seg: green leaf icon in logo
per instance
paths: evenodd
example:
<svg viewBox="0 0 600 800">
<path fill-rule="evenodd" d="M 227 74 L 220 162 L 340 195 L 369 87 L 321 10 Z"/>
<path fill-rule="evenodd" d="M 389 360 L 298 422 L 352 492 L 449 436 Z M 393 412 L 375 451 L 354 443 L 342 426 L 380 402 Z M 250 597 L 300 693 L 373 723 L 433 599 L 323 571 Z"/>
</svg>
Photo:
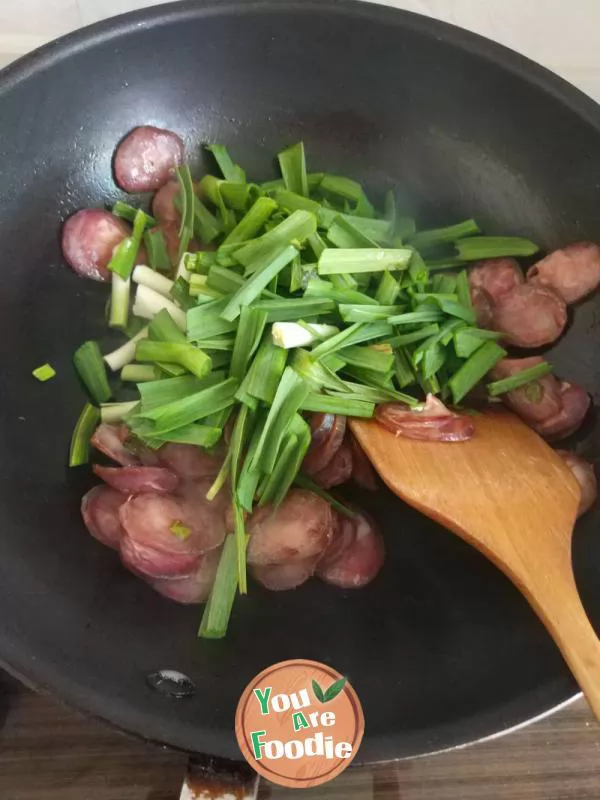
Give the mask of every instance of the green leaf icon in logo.
<svg viewBox="0 0 600 800">
<path fill-rule="evenodd" d="M 347 680 L 347 677 L 342 677 L 334 682 L 326 691 L 324 695 L 324 702 L 328 702 L 332 700 L 340 694 L 346 684 Z"/>
<path fill-rule="evenodd" d="M 326 702 L 325 697 L 323 691 L 317 681 L 313 679 L 312 682 L 312 686 L 313 692 L 317 700 L 322 703 Z"/>
<path fill-rule="evenodd" d="M 329 686 L 325 693 L 315 679 L 313 679 L 312 684 L 313 693 L 319 702 L 326 703 L 336 698 L 340 694 L 347 682 L 347 677 L 342 677 Z"/>
</svg>

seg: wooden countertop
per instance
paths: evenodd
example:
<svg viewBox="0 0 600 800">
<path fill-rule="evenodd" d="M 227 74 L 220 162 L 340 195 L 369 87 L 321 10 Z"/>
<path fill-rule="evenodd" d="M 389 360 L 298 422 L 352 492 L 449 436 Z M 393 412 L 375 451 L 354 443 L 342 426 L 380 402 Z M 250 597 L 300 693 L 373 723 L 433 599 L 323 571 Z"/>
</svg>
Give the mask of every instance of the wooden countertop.
<svg viewBox="0 0 600 800">
<path fill-rule="evenodd" d="M 581 699 L 555 715 L 503 738 L 460 750 L 406 762 L 396 762 L 374 768 L 351 769 L 329 785 L 301 792 L 309 800 L 484 800 L 597 800 L 600 796 L 600 729 Z M 47 696 L 33 694 L 7 676 L 0 676 L 0 797 L 6 800 L 177 800 L 187 760 L 185 755 L 131 738 L 100 721 L 87 718 Z M 263 786 L 260 796 L 273 800 L 298 800 L 298 791 Z"/>
</svg>

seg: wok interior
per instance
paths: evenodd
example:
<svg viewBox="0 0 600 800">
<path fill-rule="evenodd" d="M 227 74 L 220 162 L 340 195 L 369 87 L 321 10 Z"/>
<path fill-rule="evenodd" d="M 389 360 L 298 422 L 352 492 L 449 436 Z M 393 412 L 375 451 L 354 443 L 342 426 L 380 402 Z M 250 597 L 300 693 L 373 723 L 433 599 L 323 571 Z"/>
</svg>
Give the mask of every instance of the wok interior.
<svg viewBox="0 0 600 800">
<path fill-rule="evenodd" d="M 113 145 L 133 126 L 147 122 L 184 134 L 190 154 L 202 140 L 224 142 L 252 177 L 265 180 L 273 174 L 272 153 L 303 138 L 311 169 L 345 173 L 364 181 L 376 200 L 397 181 L 404 207 L 432 226 L 475 215 L 487 232 L 525 234 L 548 248 L 585 238 L 600 242 L 600 133 L 551 91 L 520 75 L 521 61 L 508 70 L 492 62 L 481 45 L 439 24 L 370 7 L 278 3 L 255 6 L 194 5 L 160 9 L 105 26 L 45 55 L 0 80 L 0 154 L 3 176 L 0 210 L 4 278 L 0 295 L 0 348 L 3 382 L 0 504 L 3 528 L 0 540 L 0 656 L 18 672 L 134 732 L 183 748 L 239 757 L 232 730 L 235 704 L 248 680 L 267 665 L 293 656 L 319 659 L 348 674 L 363 703 L 368 728 L 360 757 L 366 760 L 413 755 L 473 739 L 517 723 L 568 697 L 574 687 L 558 653 L 520 594 L 479 554 L 384 491 L 358 498 L 383 526 L 388 552 L 385 568 L 373 584 L 355 595 L 313 582 L 276 598 L 256 586 L 236 606 L 227 640 L 201 643 L 194 637 L 200 613 L 165 601 L 121 568 L 116 556 L 88 537 L 79 518 L 80 496 L 92 482 L 86 470 L 66 469 L 67 442 L 83 401 L 69 360 L 79 342 L 103 334 L 106 288 L 80 280 L 61 263 L 57 236 L 62 219 L 76 209 L 122 198 L 110 177 Z M 560 376 L 582 383 L 600 401 L 597 355 L 600 295 L 576 308 L 569 332 L 549 354 Z M 596 535 L 600 514 L 596 508 L 579 523 L 575 544 L 576 572 L 589 614 L 600 622 L 600 544 Z M 145 676 L 164 667 L 181 670 L 196 682 L 196 695 L 178 703 L 153 692 Z M 594 420 L 589 421 L 574 442 L 583 456 L 594 460 L 600 444 Z M 31 379 L 31 369 L 48 360 L 59 376 L 43 386 Z"/>
</svg>

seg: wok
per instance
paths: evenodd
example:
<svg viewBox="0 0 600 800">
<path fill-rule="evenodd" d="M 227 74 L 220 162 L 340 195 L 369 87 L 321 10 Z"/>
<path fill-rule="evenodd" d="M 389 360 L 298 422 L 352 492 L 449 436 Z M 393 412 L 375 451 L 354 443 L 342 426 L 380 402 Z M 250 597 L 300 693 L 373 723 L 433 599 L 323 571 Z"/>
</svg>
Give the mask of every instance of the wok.
<svg viewBox="0 0 600 800">
<path fill-rule="evenodd" d="M 214 643 L 195 639 L 199 611 L 167 602 L 121 567 L 116 556 L 86 534 L 79 516 L 79 498 L 92 481 L 86 469 L 68 471 L 65 450 L 83 399 L 69 360 L 80 341 L 103 334 L 106 288 L 77 278 L 62 262 L 57 238 L 62 220 L 75 209 L 123 198 L 110 176 L 113 145 L 137 123 L 168 127 L 184 135 L 195 171 L 201 171 L 200 141 L 224 142 L 252 177 L 274 176 L 273 156 L 282 146 L 304 139 L 311 169 L 347 173 L 365 182 L 375 199 L 397 182 L 404 207 L 430 226 L 475 215 L 487 231 L 529 236 L 549 249 L 581 238 L 600 241 L 600 110 L 577 90 L 522 57 L 478 37 L 430 19 L 348 0 L 260 0 L 249 2 L 212 0 L 169 5 L 116 18 L 68 36 L 15 63 L 0 75 L 0 233 L 2 269 L 0 292 L 1 437 L 0 658 L 12 671 L 131 732 L 186 750 L 239 758 L 232 730 L 236 702 L 249 679 L 271 663 L 296 657 L 321 660 L 348 674 L 363 703 L 367 733 L 359 758 L 367 761 L 424 754 L 507 730 L 572 698 L 576 687 L 554 645 L 517 590 L 478 553 L 386 492 L 357 498 L 382 524 L 389 552 L 385 568 L 373 585 L 360 592 L 343 592 L 315 582 L 276 597 L 257 587 L 236 604 L 228 638 Z M 577 308 L 568 333 L 549 354 L 559 374 L 582 384 L 600 401 L 600 295 Z M 583 600 L 593 620 L 600 623 L 600 511 L 598 507 L 579 523 L 574 546 L 575 567 Z M 196 686 L 193 695 L 178 700 L 154 690 L 146 676 L 165 668 L 183 671 Z M 600 452 L 599 430 L 592 418 L 571 444 L 591 460 Z M 48 360 L 57 368 L 58 377 L 43 386 L 32 380 L 31 369 Z"/>
</svg>

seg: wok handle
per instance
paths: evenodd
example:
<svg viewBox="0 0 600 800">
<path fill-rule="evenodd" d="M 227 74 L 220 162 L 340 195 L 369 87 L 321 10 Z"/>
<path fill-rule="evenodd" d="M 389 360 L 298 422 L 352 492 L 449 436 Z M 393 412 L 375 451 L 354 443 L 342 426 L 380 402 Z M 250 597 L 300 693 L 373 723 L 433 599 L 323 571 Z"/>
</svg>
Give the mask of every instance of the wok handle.
<svg viewBox="0 0 600 800">
<path fill-rule="evenodd" d="M 224 759 L 198 755 L 190 757 L 188 762 L 187 771 L 180 796 L 180 800 L 204 800 L 209 797 L 213 800 L 257 800 L 259 777 L 246 763 Z"/>
</svg>

